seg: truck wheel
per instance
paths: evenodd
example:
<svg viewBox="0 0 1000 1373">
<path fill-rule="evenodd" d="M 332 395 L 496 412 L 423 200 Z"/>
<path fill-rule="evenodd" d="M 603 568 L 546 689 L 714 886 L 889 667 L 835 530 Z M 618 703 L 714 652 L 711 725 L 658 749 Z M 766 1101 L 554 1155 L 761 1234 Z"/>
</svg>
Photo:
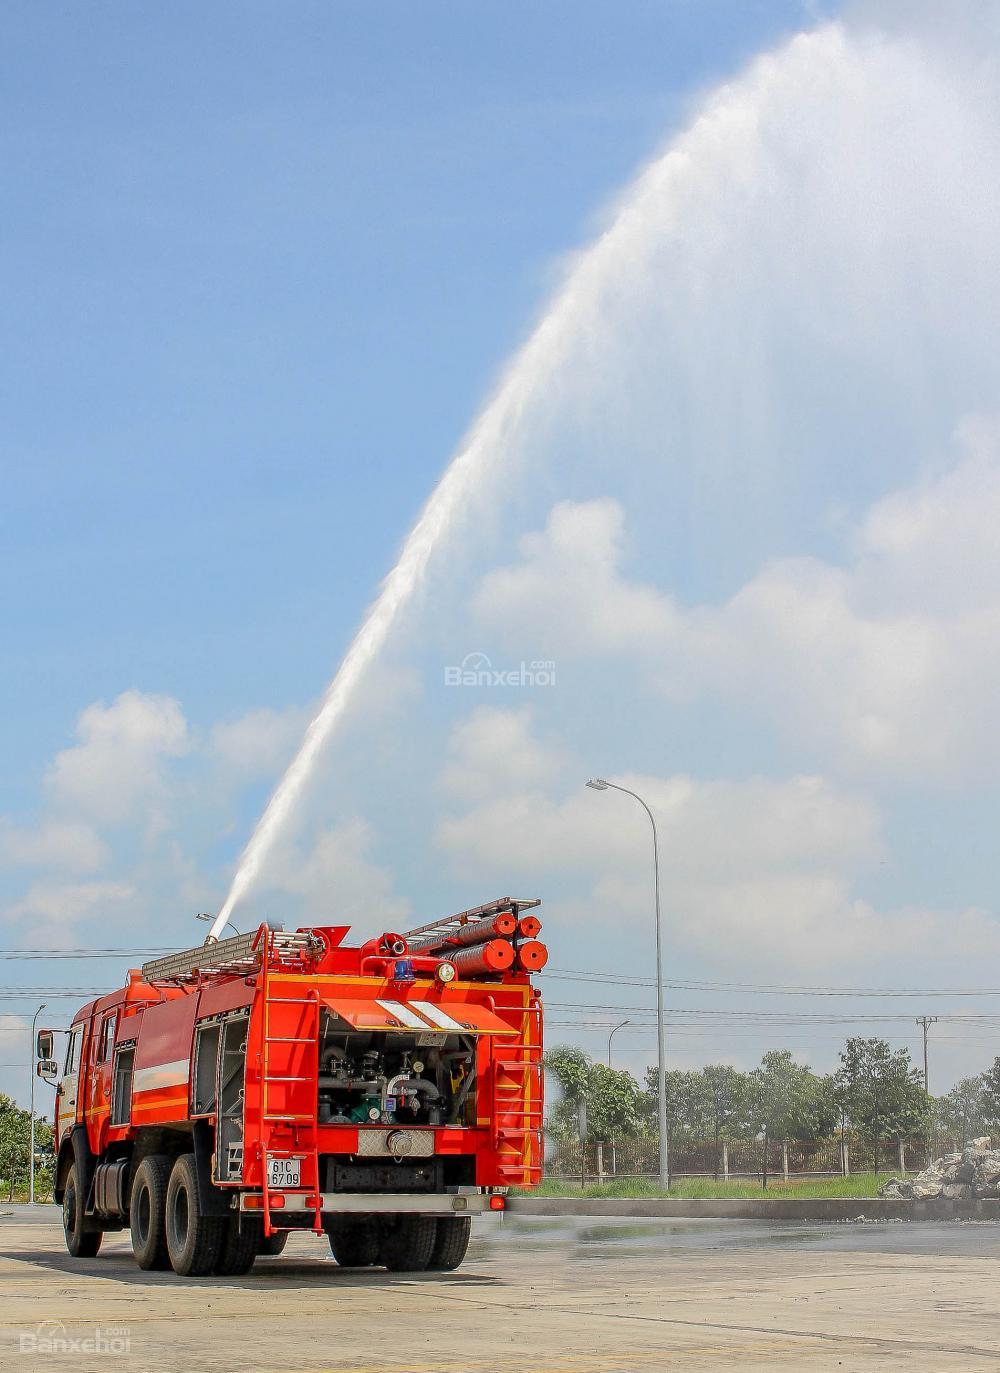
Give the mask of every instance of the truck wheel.
<svg viewBox="0 0 1000 1373">
<path fill-rule="evenodd" d="M 436 1219 L 432 1216 L 405 1215 L 387 1218 L 382 1231 L 380 1249 L 380 1262 L 391 1271 L 422 1271 L 428 1267 L 436 1240 Z"/>
<path fill-rule="evenodd" d="M 89 1258 L 97 1255 L 104 1234 L 99 1230 L 87 1227 L 84 1212 L 84 1200 L 78 1185 L 78 1169 L 75 1163 L 71 1167 L 65 1186 L 62 1207 L 63 1222 L 67 1249 L 73 1258 Z"/>
<path fill-rule="evenodd" d="M 257 1254 L 262 1257 L 277 1256 L 283 1252 L 289 1236 L 289 1231 L 277 1231 L 265 1238 L 261 1230 L 257 1245 Z"/>
<path fill-rule="evenodd" d="M 165 1221 L 166 1197 L 171 1164 L 166 1155 L 148 1155 L 139 1165 L 132 1185 L 130 1205 L 130 1222 L 133 1253 L 138 1266 L 144 1270 L 162 1270 L 170 1267 L 166 1244 Z"/>
<path fill-rule="evenodd" d="M 332 1253 L 338 1264 L 345 1267 L 360 1267 L 371 1266 L 379 1262 L 379 1235 L 376 1220 L 365 1218 L 358 1220 L 335 1219 L 330 1223 L 327 1233 Z"/>
<path fill-rule="evenodd" d="M 175 1272 L 183 1276 L 200 1276 L 209 1273 L 218 1260 L 229 1217 L 204 1215 L 200 1207 L 193 1153 L 178 1156 L 171 1172 L 166 1195 L 166 1235 L 169 1258 Z"/>
<path fill-rule="evenodd" d="M 230 1276 L 243 1275 L 251 1269 L 258 1252 L 259 1243 L 263 1237 L 261 1223 L 248 1217 L 240 1219 L 233 1217 L 225 1222 L 226 1229 L 219 1255 L 212 1271 L 217 1275 Z"/>
<path fill-rule="evenodd" d="M 438 1218 L 436 1236 L 428 1268 L 432 1270 L 452 1271 L 460 1266 L 466 1256 L 471 1236 L 471 1216 L 456 1216 Z"/>
</svg>

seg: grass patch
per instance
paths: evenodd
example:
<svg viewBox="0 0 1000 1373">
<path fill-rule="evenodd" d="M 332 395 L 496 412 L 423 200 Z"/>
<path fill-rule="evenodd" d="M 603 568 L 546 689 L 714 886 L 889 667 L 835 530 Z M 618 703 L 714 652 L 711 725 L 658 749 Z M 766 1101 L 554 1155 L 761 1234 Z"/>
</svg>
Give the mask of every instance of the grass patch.
<svg viewBox="0 0 1000 1373">
<path fill-rule="evenodd" d="M 712 1179 L 679 1179 L 665 1192 L 653 1180 L 642 1178 L 619 1178 L 604 1184 L 592 1184 L 581 1190 L 578 1183 L 548 1179 L 530 1192 L 512 1189 L 514 1194 L 560 1197 L 616 1198 L 651 1198 L 666 1197 L 686 1199 L 713 1198 L 727 1199 L 778 1198 L 873 1198 L 892 1174 L 859 1173 L 849 1176 L 818 1179 L 769 1180 L 767 1190 L 762 1189 L 760 1182 L 747 1179 L 716 1182 Z"/>
</svg>

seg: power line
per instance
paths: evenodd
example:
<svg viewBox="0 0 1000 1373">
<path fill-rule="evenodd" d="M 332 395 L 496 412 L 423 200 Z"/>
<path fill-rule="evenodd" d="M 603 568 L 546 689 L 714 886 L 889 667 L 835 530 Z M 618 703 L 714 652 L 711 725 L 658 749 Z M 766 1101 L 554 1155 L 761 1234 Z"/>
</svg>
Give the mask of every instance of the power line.
<svg viewBox="0 0 1000 1373">
<path fill-rule="evenodd" d="M 176 951 L 173 945 L 142 949 L 127 948 L 61 949 L 0 949 L 0 956 L 9 961 L 58 961 L 65 960 L 127 958 L 144 957 L 169 953 Z"/>
<path fill-rule="evenodd" d="M 664 987 L 673 990 L 716 992 L 744 991 L 761 995 L 891 997 L 931 996 L 946 997 L 1000 996 L 1000 988 L 986 987 L 977 988 L 871 987 L 727 981 L 723 980 L 666 978 L 663 982 Z M 142 958 L 174 952 L 175 946 L 115 947 L 52 949 L 0 949 L 0 958 L 17 961 L 53 961 L 87 959 Z M 595 970 L 573 970 L 551 967 L 535 975 L 540 977 L 611 985 L 655 987 L 655 978 L 640 975 L 618 974 Z"/>
<path fill-rule="evenodd" d="M 664 979 L 663 987 L 674 990 L 713 992 L 743 991 L 761 995 L 793 995 L 835 997 L 961 997 L 1000 996 L 1000 988 L 905 988 L 847 987 L 820 985 L 730 982 L 710 980 Z M 635 975 L 547 968 L 534 975 L 542 978 L 619 986 L 656 987 L 655 978 Z"/>
<path fill-rule="evenodd" d="M 692 1008 L 670 1008 L 667 1013 L 668 1017 L 699 1017 L 769 1025 L 804 1024 L 911 1023 L 912 1017 L 906 1014 L 824 1014 L 793 1011 L 761 1011 L 750 1009 Z M 632 1006 L 612 1003 L 563 1002 L 545 1001 L 549 1009 L 586 1012 L 600 1011 L 641 1015 L 655 1015 L 655 1010 L 648 1006 Z M 987 1025 L 1000 1024 L 1000 1014 L 952 1014 L 938 1016 L 943 1021 Z"/>
</svg>

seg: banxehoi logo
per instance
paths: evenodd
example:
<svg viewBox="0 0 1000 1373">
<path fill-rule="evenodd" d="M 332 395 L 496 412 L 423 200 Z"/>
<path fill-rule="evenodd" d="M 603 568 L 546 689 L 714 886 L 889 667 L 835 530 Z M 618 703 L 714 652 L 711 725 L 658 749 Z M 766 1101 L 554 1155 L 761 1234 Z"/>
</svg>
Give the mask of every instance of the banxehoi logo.
<svg viewBox="0 0 1000 1373">
<path fill-rule="evenodd" d="M 548 660 L 522 661 L 515 667 L 495 668 L 487 654 L 477 651 L 466 654 L 459 664 L 446 665 L 444 669 L 444 685 L 450 687 L 530 688 L 553 687 L 556 682 L 556 666 L 554 661 Z"/>
<path fill-rule="evenodd" d="M 39 1324 L 34 1331 L 22 1331 L 18 1338 L 19 1352 L 23 1355 L 37 1355 L 58 1356 L 99 1355 L 113 1357 L 125 1357 L 131 1352 L 131 1341 L 129 1327 L 117 1326 L 95 1326 L 81 1335 L 69 1335 L 63 1321 L 56 1319 L 47 1319 Z"/>
</svg>

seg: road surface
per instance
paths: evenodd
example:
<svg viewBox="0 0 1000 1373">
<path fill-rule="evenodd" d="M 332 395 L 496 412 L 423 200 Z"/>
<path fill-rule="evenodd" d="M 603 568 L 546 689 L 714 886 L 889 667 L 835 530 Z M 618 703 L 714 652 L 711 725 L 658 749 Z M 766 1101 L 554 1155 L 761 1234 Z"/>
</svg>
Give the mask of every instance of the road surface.
<svg viewBox="0 0 1000 1373">
<path fill-rule="evenodd" d="M 337 1268 L 324 1241 L 308 1235 L 294 1236 L 282 1257 L 259 1261 L 249 1276 L 237 1279 L 187 1279 L 141 1272 L 132 1263 L 127 1235 L 109 1236 L 97 1259 L 76 1262 L 66 1254 L 56 1208 L 0 1207 L 0 1367 L 7 1369 L 128 1369 L 131 1373 L 223 1371 L 373 1373 L 657 1373 L 661 1370 L 769 1369 L 963 1371 L 1000 1367 L 1000 1226 L 991 1223 L 905 1224 L 831 1224 L 701 1221 L 655 1222 L 486 1217 L 479 1223 L 466 1265 L 454 1275 L 401 1275 Z M 61 1356 L 43 1343 L 51 1339 L 83 1343 Z"/>
</svg>

